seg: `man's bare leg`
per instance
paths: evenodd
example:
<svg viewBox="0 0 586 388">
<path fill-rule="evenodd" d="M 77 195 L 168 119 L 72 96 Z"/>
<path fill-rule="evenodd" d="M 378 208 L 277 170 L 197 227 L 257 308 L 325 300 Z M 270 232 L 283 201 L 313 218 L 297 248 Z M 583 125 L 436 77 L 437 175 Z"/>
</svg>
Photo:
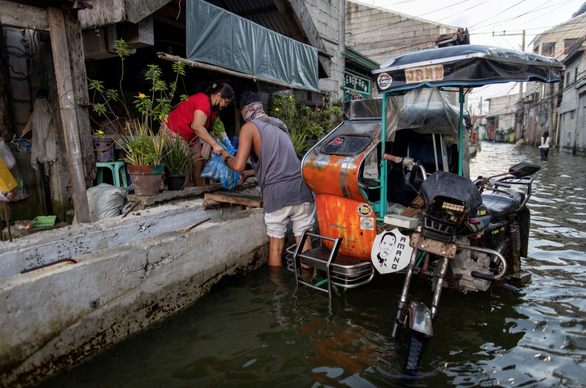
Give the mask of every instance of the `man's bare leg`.
<svg viewBox="0 0 586 388">
<path fill-rule="evenodd" d="M 284 238 L 279 238 L 269 237 L 270 242 L 269 247 L 269 255 L 268 266 L 282 266 L 282 255 L 284 248 Z"/>
<path fill-rule="evenodd" d="M 311 249 L 311 238 L 308 236 L 305 241 L 304 245 L 302 248 L 301 253 L 305 252 Z M 307 269 L 305 270 L 311 269 L 311 267 L 305 264 L 301 263 L 302 270 L 303 269 Z M 302 236 L 296 236 L 296 241 L 298 244 Z"/>
</svg>

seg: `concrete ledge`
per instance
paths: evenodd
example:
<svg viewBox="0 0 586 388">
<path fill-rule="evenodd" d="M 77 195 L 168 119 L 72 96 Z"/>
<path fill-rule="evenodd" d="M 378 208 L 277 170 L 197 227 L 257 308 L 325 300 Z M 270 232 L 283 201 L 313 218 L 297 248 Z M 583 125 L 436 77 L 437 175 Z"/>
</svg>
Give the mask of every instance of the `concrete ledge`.
<svg viewBox="0 0 586 388">
<path fill-rule="evenodd" d="M 234 207 L 209 210 L 203 210 L 203 199 L 194 199 L 171 202 L 157 207 L 131 212 L 126 218 L 119 217 L 103 220 L 90 224 L 78 224 L 48 231 L 40 232 L 9 242 L 0 242 L 0 279 L 18 274 L 24 270 L 66 259 L 75 259 L 89 253 L 153 237 L 163 233 L 182 228 L 188 227 L 208 218 L 214 220 L 238 212 L 240 208 Z"/>
<path fill-rule="evenodd" d="M 253 209 L 239 212 L 226 219 L 207 222 L 188 232 L 174 231 L 164 233 L 158 236 L 106 249 L 82 256 L 77 264 L 63 264 L 0 280 L 0 386 L 22 387 L 37 383 L 54 372 L 177 312 L 196 301 L 224 276 L 247 273 L 265 263 L 268 255 L 268 243 L 262 209 Z M 230 242 L 226 242 L 225 235 L 231 235 Z"/>
</svg>

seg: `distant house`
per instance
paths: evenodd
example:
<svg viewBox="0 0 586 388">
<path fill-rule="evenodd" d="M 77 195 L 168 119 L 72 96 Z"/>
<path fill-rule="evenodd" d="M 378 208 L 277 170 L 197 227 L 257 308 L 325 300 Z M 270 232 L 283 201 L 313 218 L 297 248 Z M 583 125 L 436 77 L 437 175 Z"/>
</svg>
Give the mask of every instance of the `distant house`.
<svg viewBox="0 0 586 388">
<path fill-rule="evenodd" d="M 508 95 L 486 99 L 489 103 L 489 110 L 487 116 L 487 122 L 486 127 L 488 131 L 488 139 L 500 142 L 514 142 L 514 133 L 516 113 L 517 111 L 515 104 L 518 99 L 518 95 Z"/>
<path fill-rule="evenodd" d="M 576 120 L 577 111 L 573 107 L 578 106 L 576 102 L 567 101 L 578 97 L 573 93 L 566 93 L 567 84 L 570 79 L 575 79 L 575 75 L 570 73 L 576 69 L 575 57 L 571 59 L 572 69 L 566 69 L 566 77 L 563 83 L 532 85 L 528 86 L 524 105 L 527 111 L 524 125 L 527 129 L 523 138 L 529 143 L 536 143 L 543 132 L 547 130 L 556 144 L 565 147 L 562 141 L 562 125 L 568 128 L 573 127 L 572 120 Z M 585 4 L 569 20 L 546 31 L 536 36 L 530 44 L 533 44 L 533 52 L 539 54 L 553 57 L 569 65 L 566 60 L 570 58 L 582 44 L 586 35 L 584 28 L 586 21 Z M 565 107 L 558 112 L 558 104 L 562 93 L 565 100 Z M 569 141 L 568 135 L 571 131 L 565 128 L 564 143 Z M 528 118 L 535 118 L 533 126 L 528 122 Z M 567 120 L 567 124 L 562 124 L 562 120 Z"/>
</svg>

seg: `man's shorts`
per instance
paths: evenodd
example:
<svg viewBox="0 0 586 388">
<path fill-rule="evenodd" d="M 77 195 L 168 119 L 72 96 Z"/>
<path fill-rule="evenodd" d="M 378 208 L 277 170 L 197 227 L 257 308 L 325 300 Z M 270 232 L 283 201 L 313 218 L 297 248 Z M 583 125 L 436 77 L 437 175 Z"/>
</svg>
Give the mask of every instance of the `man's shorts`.
<svg viewBox="0 0 586 388">
<path fill-rule="evenodd" d="M 315 208 L 313 203 L 307 202 L 301 203 L 303 204 L 286 206 L 270 213 L 265 213 L 265 222 L 267 229 L 267 233 L 269 237 L 278 238 L 284 238 L 286 233 L 288 223 L 292 220 L 293 226 L 293 232 L 296 237 L 301 236 L 303 232 L 312 229 L 314 222 Z"/>
</svg>

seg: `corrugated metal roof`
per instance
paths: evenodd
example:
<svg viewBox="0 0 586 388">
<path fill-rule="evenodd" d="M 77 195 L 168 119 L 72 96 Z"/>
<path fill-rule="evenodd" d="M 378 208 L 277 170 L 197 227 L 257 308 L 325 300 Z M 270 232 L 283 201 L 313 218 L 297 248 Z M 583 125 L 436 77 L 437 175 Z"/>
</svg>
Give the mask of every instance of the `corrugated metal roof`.
<svg viewBox="0 0 586 388">
<path fill-rule="evenodd" d="M 351 61 L 354 65 L 362 67 L 370 71 L 377 69 L 381 66 L 379 63 L 365 56 L 361 53 L 351 48 L 346 47 L 345 51 L 346 65 Z"/>
</svg>

